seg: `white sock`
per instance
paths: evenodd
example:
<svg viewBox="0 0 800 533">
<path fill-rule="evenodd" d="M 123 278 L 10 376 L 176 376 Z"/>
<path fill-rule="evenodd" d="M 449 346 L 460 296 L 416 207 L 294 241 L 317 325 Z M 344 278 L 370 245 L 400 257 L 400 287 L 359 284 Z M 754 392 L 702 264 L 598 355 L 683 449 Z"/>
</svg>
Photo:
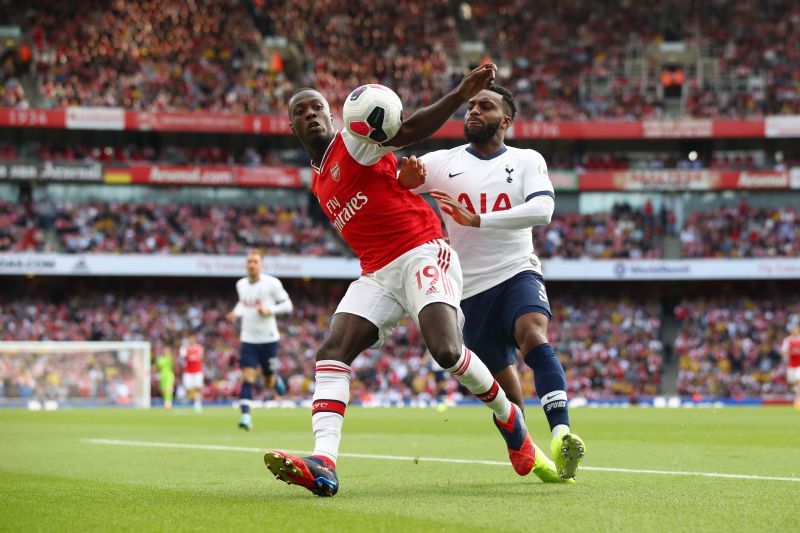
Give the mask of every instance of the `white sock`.
<svg viewBox="0 0 800 533">
<path fill-rule="evenodd" d="M 349 401 L 350 391 L 351 367 L 345 363 L 331 360 L 317 361 L 315 374 L 316 384 L 313 396 L 312 411 L 312 425 L 315 441 L 315 447 L 312 455 L 325 457 L 331 461 L 335 467 L 341 436 L 341 431 L 345 410 Z"/>
<path fill-rule="evenodd" d="M 477 356 L 466 347 L 462 345 L 462 353 L 457 363 L 453 367 L 446 369 L 450 374 L 490 408 L 501 422 L 507 422 L 511 414 L 512 404 L 507 398 L 505 392 L 499 386 L 486 366 Z"/>
<path fill-rule="evenodd" d="M 570 431 L 570 427 L 564 424 L 559 424 L 555 426 L 554 426 L 552 430 L 552 439 L 555 439 L 563 430 L 563 434 L 568 434 Z"/>
</svg>

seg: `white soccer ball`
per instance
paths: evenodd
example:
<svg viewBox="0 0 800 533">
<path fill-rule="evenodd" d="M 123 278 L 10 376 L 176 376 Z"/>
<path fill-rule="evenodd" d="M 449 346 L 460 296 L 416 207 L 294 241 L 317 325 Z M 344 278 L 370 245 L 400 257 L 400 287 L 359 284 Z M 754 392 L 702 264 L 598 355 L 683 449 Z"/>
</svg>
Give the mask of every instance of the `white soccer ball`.
<svg viewBox="0 0 800 533">
<path fill-rule="evenodd" d="M 402 124 L 402 102 L 396 93 L 389 88 L 378 84 L 367 84 L 357 88 L 349 95 L 343 106 L 343 117 L 346 129 L 356 138 L 367 143 L 378 144 L 389 140 L 396 135 Z"/>
</svg>

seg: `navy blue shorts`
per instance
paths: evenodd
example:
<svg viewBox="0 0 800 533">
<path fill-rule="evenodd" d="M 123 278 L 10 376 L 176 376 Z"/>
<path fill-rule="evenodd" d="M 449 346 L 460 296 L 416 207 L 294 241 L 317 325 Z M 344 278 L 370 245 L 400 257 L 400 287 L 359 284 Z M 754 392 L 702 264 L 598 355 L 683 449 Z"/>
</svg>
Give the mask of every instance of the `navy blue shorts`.
<svg viewBox="0 0 800 533">
<path fill-rule="evenodd" d="M 483 292 L 461 301 L 461 308 L 465 317 L 463 333 L 466 346 L 478 355 L 493 374 L 517 362 L 517 346 L 514 334 L 515 322 L 519 316 L 535 311 L 553 319 L 542 276 L 532 271 L 526 271 L 516 275 L 500 284 Z"/>
<path fill-rule="evenodd" d="M 277 361 L 276 354 L 277 356 L 279 341 L 269 343 L 260 343 L 258 344 L 241 342 L 240 365 L 243 368 L 256 368 L 260 365 L 265 376 L 273 376 Z"/>
</svg>

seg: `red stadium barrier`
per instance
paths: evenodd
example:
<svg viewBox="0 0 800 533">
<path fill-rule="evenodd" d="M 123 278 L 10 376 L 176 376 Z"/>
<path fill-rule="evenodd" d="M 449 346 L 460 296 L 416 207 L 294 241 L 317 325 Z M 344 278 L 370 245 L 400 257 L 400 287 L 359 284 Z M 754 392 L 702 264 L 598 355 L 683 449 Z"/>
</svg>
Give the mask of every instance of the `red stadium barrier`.
<svg viewBox="0 0 800 533">
<path fill-rule="evenodd" d="M 112 176 L 106 182 L 157 185 L 202 185 L 250 187 L 284 187 L 295 188 L 304 186 L 299 167 L 251 167 L 229 166 L 182 166 L 160 165 L 132 165 L 127 168 L 112 168 L 106 169 L 106 176 Z M 129 181 L 124 180 L 124 176 L 129 176 Z"/>
<path fill-rule="evenodd" d="M 72 107 L 65 109 L 43 110 L 23 110 L 0 108 L 0 127 L 35 127 L 73 129 L 158 131 L 173 132 L 207 132 L 291 135 L 288 116 L 281 115 L 248 115 L 201 112 L 152 112 L 124 111 L 118 108 L 94 108 Z M 679 120 L 614 122 L 610 121 L 566 122 L 542 122 L 520 119 L 514 125 L 509 137 L 519 139 L 642 139 L 795 137 L 800 131 L 800 116 L 782 116 L 763 119 L 742 120 L 695 119 Z M 450 120 L 433 136 L 439 138 L 461 139 L 463 135 L 462 121 Z"/>
<path fill-rule="evenodd" d="M 777 190 L 793 188 L 790 182 L 790 173 L 785 171 L 740 171 L 699 169 L 697 170 L 632 170 L 610 171 L 586 171 L 578 175 L 578 191 L 610 191 L 614 190 L 635 191 L 674 190 L 696 190 L 700 191 L 715 190 L 759 190 L 768 189 Z"/>
</svg>

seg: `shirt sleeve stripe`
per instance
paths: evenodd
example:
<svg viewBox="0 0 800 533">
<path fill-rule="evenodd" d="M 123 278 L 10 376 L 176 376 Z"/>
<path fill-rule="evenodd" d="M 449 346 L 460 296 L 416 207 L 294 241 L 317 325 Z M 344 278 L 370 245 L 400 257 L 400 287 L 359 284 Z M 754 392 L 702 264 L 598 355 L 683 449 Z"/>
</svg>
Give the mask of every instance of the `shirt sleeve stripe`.
<svg viewBox="0 0 800 533">
<path fill-rule="evenodd" d="M 537 196 L 549 196 L 554 199 L 554 192 L 545 190 L 543 191 L 539 191 L 531 194 L 526 197 L 525 200 L 526 202 Z"/>
</svg>

